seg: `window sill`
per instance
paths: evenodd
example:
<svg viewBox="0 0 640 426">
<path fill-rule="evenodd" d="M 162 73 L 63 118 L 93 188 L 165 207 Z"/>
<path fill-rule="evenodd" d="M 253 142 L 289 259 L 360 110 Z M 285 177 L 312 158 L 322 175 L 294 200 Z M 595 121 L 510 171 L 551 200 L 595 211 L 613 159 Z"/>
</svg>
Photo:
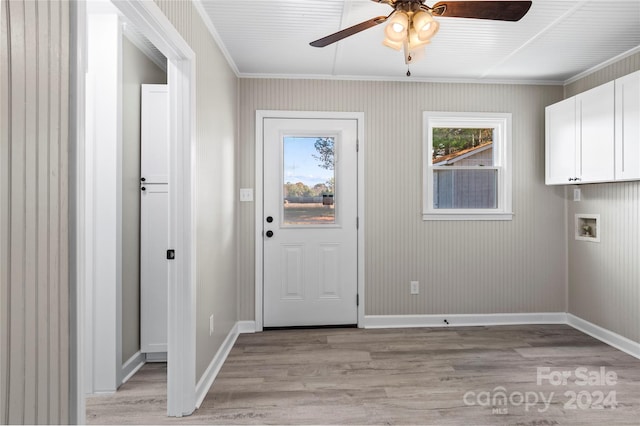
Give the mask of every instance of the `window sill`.
<svg viewBox="0 0 640 426">
<path fill-rule="evenodd" d="M 461 212 L 459 213 L 447 212 L 437 213 L 431 212 L 422 214 L 423 221 L 510 221 L 513 217 L 513 213 L 496 212 L 488 213 L 465 213 Z"/>
</svg>

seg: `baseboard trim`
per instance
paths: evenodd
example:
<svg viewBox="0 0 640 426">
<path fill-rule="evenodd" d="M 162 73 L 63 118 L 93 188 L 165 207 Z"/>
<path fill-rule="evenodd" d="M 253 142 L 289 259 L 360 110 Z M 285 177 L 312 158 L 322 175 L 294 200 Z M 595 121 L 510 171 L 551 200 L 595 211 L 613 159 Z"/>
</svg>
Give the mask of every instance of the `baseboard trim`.
<svg viewBox="0 0 640 426">
<path fill-rule="evenodd" d="M 640 359 L 640 343 L 634 341 L 569 313 L 557 312 L 559 313 L 514 313 L 492 314 L 464 314 L 442 315 L 373 315 L 365 316 L 364 328 L 405 328 L 428 327 L 485 326 L 537 324 L 566 324 L 636 358 Z"/>
<path fill-rule="evenodd" d="M 567 324 L 567 317 L 566 313 L 549 313 L 512 313 L 490 314 L 464 314 L 442 315 L 373 315 L 365 316 L 364 323 L 364 328 L 399 328 L 432 327 L 477 326 L 512 325 L 535 324 Z"/>
<path fill-rule="evenodd" d="M 250 333 L 255 333 L 256 331 L 256 322 L 254 321 L 244 320 L 246 321 L 238 321 L 237 324 L 238 328 L 238 332 L 239 334 Z"/>
<path fill-rule="evenodd" d="M 239 334 L 240 323 L 237 321 L 230 331 L 202 376 L 196 386 L 196 408 L 199 408 L 202 403 L 229 354 Z"/>
<path fill-rule="evenodd" d="M 636 342 L 600 326 L 594 324 L 581 318 L 569 313 L 567 316 L 567 324 L 578 330 L 595 338 L 640 360 L 640 343 Z"/>
<path fill-rule="evenodd" d="M 168 353 L 166 352 L 149 352 L 144 354 L 146 362 L 167 362 L 168 360 Z"/>
<path fill-rule="evenodd" d="M 136 372 L 140 370 L 145 363 L 145 356 L 142 352 L 138 351 L 132 356 L 122 365 L 120 373 L 120 377 L 123 377 L 119 385 L 121 385 L 127 382 Z"/>
</svg>

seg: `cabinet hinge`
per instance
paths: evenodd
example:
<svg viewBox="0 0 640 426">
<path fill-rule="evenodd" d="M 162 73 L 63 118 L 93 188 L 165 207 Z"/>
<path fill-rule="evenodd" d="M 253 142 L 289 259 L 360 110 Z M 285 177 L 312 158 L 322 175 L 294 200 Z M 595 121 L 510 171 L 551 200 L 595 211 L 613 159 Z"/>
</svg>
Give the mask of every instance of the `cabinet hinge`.
<svg viewBox="0 0 640 426">
<path fill-rule="evenodd" d="M 356 152 L 359 152 L 359 142 L 357 139 L 356 144 Z"/>
<path fill-rule="evenodd" d="M 356 297 L 356 306 L 359 306 L 359 294 L 357 294 Z"/>
<path fill-rule="evenodd" d="M 356 217 L 356 229 L 359 229 L 359 217 Z"/>
</svg>

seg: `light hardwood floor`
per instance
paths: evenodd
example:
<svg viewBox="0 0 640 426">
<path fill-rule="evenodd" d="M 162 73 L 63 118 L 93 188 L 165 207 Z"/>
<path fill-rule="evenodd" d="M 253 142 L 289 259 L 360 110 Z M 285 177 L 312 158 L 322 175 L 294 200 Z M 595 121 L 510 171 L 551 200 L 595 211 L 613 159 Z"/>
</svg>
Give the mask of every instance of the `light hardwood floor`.
<svg viewBox="0 0 640 426">
<path fill-rule="evenodd" d="M 436 425 L 501 424 L 534 425 L 574 424 L 585 425 L 640 424 L 640 360 L 600 342 L 568 326 L 546 325 L 542 326 L 519 326 L 366 330 L 356 329 L 285 330 L 241 335 L 199 410 L 184 419 L 166 418 L 166 364 L 148 364 L 114 395 L 88 398 L 87 421 L 93 424 L 423 424 Z M 587 384 L 581 384 L 583 376 L 590 378 Z M 506 404 L 502 404 L 501 394 L 507 396 Z M 569 375 L 562 384 L 562 373 Z"/>
</svg>

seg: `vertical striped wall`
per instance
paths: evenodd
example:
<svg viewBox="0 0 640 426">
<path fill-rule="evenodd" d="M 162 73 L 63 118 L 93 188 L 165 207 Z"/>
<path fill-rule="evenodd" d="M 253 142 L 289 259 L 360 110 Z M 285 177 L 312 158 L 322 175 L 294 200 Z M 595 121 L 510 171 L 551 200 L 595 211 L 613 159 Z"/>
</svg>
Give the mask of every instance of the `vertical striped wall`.
<svg viewBox="0 0 640 426">
<path fill-rule="evenodd" d="M 566 308 L 566 258 L 564 189 L 544 186 L 544 107 L 563 98 L 562 87 L 543 86 L 400 82 L 255 79 L 242 78 L 240 82 L 239 109 L 239 141 L 240 187 L 255 188 L 255 111 L 261 109 L 337 111 L 362 111 L 365 115 L 365 140 L 361 142 L 365 150 L 365 298 L 367 315 L 438 314 L 537 312 L 564 312 Z M 513 113 L 513 221 L 448 221 L 426 222 L 422 220 L 422 114 L 424 110 L 446 111 L 509 112 Z M 239 269 L 240 319 L 253 319 L 255 314 L 254 299 L 254 204 L 242 202 L 239 208 L 239 254 L 243 266 Z M 420 280 L 421 292 L 416 296 L 409 295 L 410 280 Z"/>
<path fill-rule="evenodd" d="M 640 69 L 640 52 L 638 52 L 597 71 L 590 74 L 565 86 L 565 97 L 569 97 L 585 91 Z"/>
<path fill-rule="evenodd" d="M 237 250 L 236 239 L 237 217 L 236 170 L 237 79 L 191 1 L 157 0 L 157 4 L 188 43 L 196 55 L 196 82 L 195 177 L 196 187 L 195 200 L 197 283 L 196 338 L 196 378 L 200 378 L 229 332 L 237 320 L 237 285 L 236 268 Z M 215 329 L 213 335 L 209 335 L 209 316 L 214 315 Z"/>
<path fill-rule="evenodd" d="M 577 316 L 640 343 L 640 182 L 628 182 L 592 185 L 581 185 L 582 201 L 576 203 L 568 199 L 569 265 L 569 312 Z M 637 53 L 566 86 L 565 93 L 568 97 L 589 89 L 640 69 L 640 53 Z M 601 214 L 601 240 L 600 244 L 574 240 L 574 218 L 576 213 Z"/>
<path fill-rule="evenodd" d="M 0 423 L 55 424 L 68 422 L 69 368 L 68 241 L 68 164 L 69 3 L 65 1 L 2 1 L 1 65 L 1 151 L 0 178 L 1 244 L 0 248 L 1 318 L 1 378 Z"/>
</svg>

